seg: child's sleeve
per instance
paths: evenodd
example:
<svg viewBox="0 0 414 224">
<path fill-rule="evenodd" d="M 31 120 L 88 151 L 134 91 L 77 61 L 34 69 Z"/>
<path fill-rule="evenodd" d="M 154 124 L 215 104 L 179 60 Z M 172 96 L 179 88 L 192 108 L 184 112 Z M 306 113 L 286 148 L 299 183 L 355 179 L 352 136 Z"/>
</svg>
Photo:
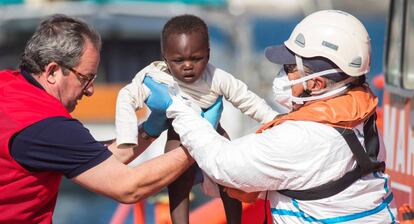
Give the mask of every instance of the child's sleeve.
<svg viewBox="0 0 414 224">
<path fill-rule="evenodd" d="M 227 72 L 221 71 L 222 73 L 214 76 L 213 81 L 213 85 L 216 85 L 223 96 L 235 107 L 239 109 L 244 114 L 249 116 L 259 122 L 263 124 L 273 120 L 278 113 L 271 108 L 264 100 L 248 89 L 247 85 L 233 76 Z"/>
<path fill-rule="evenodd" d="M 116 105 L 115 123 L 116 129 L 116 135 L 117 147 L 124 144 L 133 145 L 138 145 L 138 120 L 135 111 L 143 107 L 145 101 L 149 94 L 150 90 L 142 83 L 143 77 L 136 76 L 131 82 L 120 90 L 118 94 Z"/>
</svg>

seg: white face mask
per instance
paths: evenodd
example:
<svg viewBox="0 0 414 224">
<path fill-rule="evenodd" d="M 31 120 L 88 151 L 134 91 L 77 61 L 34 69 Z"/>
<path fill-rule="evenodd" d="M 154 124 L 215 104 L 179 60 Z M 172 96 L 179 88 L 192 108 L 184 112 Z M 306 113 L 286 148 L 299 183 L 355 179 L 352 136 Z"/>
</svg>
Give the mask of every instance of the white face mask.
<svg viewBox="0 0 414 224">
<path fill-rule="evenodd" d="M 274 98 L 277 104 L 282 107 L 285 113 L 293 110 L 293 103 L 299 104 L 303 104 L 305 102 L 321 99 L 323 99 L 339 95 L 345 92 L 349 85 L 347 85 L 355 79 L 350 77 L 338 83 L 334 86 L 325 90 L 317 91 L 323 94 L 306 97 L 296 97 L 292 95 L 292 91 L 291 86 L 301 83 L 305 86 L 307 81 L 316 77 L 324 76 L 329 74 L 343 72 L 339 69 L 331 69 L 315 73 L 308 75 L 296 80 L 289 80 L 288 76 L 282 67 L 276 76 L 273 82 L 273 86 Z"/>
<path fill-rule="evenodd" d="M 292 99 L 293 95 L 292 94 L 292 90 L 290 85 L 290 81 L 284 69 L 282 67 L 274 79 L 273 84 L 273 92 L 275 101 L 277 104 L 280 113 L 287 113 L 291 111 L 292 111 L 293 107 Z"/>
</svg>

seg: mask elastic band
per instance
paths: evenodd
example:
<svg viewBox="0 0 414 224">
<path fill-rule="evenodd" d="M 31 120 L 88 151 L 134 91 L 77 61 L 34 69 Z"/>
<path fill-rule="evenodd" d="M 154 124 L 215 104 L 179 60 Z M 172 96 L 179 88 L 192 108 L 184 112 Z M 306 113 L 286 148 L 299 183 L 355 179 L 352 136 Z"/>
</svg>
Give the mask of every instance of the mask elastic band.
<svg viewBox="0 0 414 224">
<path fill-rule="evenodd" d="M 291 96 L 292 102 L 294 102 L 298 104 L 302 104 L 305 102 L 312 101 L 316 100 L 323 99 L 339 95 L 343 93 L 349 86 L 350 85 L 347 85 L 323 94 L 309 97 L 297 97 Z"/>
<path fill-rule="evenodd" d="M 300 78 L 296 80 L 293 80 L 289 82 L 288 86 L 292 86 L 298 84 L 298 83 L 302 83 L 306 81 L 314 78 L 317 77 L 325 76 L 326 75 L 335 73 L 339 73 L 344 72 L 341 69 L 337 68 L 335 69 L 331 69 L 315 73 L 308 75 L 304 77 Z"/>
<path fill-rule="evenodd" d="M 354 77 L 349 77 L 345 79 L 339 82 L 338 82 L 331 86 L 327 88 L 317 91 L 312 91 L 312 95 L 319 95 L 332 90 L 335 89 L 339 88 L 348 84 L 352 82 L 357 79 Z"/>
</svg>

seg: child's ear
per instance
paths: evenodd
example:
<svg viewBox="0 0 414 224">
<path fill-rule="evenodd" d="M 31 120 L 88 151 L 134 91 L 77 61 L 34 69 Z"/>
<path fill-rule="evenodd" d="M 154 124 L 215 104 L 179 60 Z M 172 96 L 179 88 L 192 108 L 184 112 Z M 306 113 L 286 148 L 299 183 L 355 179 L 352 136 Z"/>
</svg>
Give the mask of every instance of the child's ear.
<svg viewBox="0 0 414 224">
<path fill-rule="evenodd" d="M 208 54 L 207 57 L 209 61 L 210 58 L 210 48 L 208 48 Z"/>
</svg>

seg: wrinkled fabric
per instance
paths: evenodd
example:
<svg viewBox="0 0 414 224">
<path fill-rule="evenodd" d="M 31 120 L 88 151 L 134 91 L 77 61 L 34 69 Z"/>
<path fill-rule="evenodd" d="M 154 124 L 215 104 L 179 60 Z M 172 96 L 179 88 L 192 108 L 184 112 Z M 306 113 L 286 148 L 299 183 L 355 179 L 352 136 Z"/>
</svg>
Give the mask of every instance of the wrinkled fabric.
<svg viewBox="0 0 414 224">
<path fill-rule="evenodd" d="M 281 195 L 276 191 L 281 189 L 303 190 L 318 186 L 332 180 L 338 179 L 356 167 L 356 162 L 350 149 L 343 137 L 330 125 L 304 119 L 293 120 L 293 116 L 257 134 L 250 134 L 231 141 L 217 134 L 212 127 L 177 98 L 173 98 L 173 102 L 167 111 L 167 117 L 172 118 L 175 131 L 180 135 L 181 143 L 186 147 L 201 169 L 214 181 L 224 186 L 235 188 L 247 192 L 269 191 L 269 199 L 274 223 L 336 223 L 340 222 L 351 223 L 393 223 L 396 219 L 396 211 L 392 198 L 389 176 L 383 173 L 373 173 L 358 180 L 345 190 L 331 197 L 312 201 L 300 201 Z M 350 113 L 339 113 L 342 108 L 316 107 L 316 105 L 325 105 L 329 100 L 321 104 L 306 104 L 302 110 L 311 105 L 313 115 L 318 120 L 318 116 L 323 117 L 319 109 L 332 111 L 335 116 L 327 115 L 325 120 L 333 124 L 350 125 L 358 121 L 345 120 L 352 117 L 360 122 L 352 127 L 360 142 L 364 143 L 363 128 L 363 120 L 373 112 L 377 101 L 375 97 L 364 88 L 357 88 L 343 99 L 350 102 L 338 101 L 329 101 L 348 109 L 352 109 Z M 385 161 L 385 148 L 380 136 L 380 144 L 379 161 Z M 358 100 L 360 95 L 369 101 L 361 107 L 356 104 Z M 346 123 L 340 120 L 331 118 L 344 118 Z"/>
</svg>

